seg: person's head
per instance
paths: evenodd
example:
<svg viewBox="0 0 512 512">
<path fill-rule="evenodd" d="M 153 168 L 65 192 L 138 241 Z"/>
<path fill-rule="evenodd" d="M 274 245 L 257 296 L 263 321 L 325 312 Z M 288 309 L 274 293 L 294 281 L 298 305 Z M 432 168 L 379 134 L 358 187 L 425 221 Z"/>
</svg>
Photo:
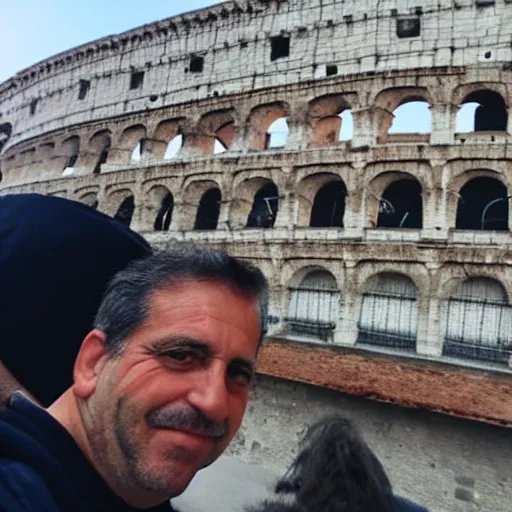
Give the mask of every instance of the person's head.
<svg viewBox="0 0 512 512">
<path fill-rule="evenodd" d="M 49 405 L 71 385 L 74 361 L 82 341 L 90 330 L 108 282 L 115 274 L 133 260 L 151 254 L 151 248 L 142 237 L 117 221 L 83 204 L 66 199 L 35 194 L 15 194 L 0 197 L 0 316 L 2 327 L 0 346 L 0 360 L 21 384 L 43 405 Z"/>
<path fill-rule="evenodd" d="M 393 512 L 392 487 L 383 467 L 375 455 L 362 438 L 353 423 L 344 417 L 335 415 L 323 418 L 309 428 L 299 444 L 299 452 L 293 461 L 285 476 L 277 483 L 276 492 L 293 494 L 298 505 L 307 510 L 321 510 L 325 512 L 372 512 L 376 510 L 380 512 Z M 266 512 L 263 507 L 260 512 Z"/>
<path fill-rule="evenodd" d="M 71 395 L 79 418 L 68 418 L 61 422 L 66 426 L 78 421 L 84 434 L 79 442 L 94 466 L 117 494 L 134 506 L 147 507 L 181 493 L 198 470 L 214 461 L 223 451 L 241 424 L 247 401 L 257 353 L 265 328 L 268 292 L 265 278 L 258 269 L 223 252 L 184 247 L 159 253 L 132 264 L 116 275 L 109 285 L 95 320 L 95 328 L 85 339 L 75 365 L 74 382 Z M 62 408 L 57 401 L 55 410 Z"/>
</svg>

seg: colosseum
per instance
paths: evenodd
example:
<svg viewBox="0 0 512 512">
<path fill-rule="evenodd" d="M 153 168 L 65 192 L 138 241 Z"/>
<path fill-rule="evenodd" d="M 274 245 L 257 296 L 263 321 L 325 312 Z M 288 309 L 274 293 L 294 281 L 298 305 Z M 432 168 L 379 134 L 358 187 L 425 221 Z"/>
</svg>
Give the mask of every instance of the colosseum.
<svg viewBox="0 0 512 512">
<path fill-rule="evenodd" d="M 429 507 L 433 512 L 510 511 L 512 496 L 512 371 L 512 272 L 511 268 L 512 124 L 509 114 L 512 97 L 512 0 L 233 0 L 92 42 L 41 61 L 0 85 L 0 194 L 35 192 L 75 199 L 117 218 L 143 234 L 158 249 L 183 241 L 223 248 L 260 266 L 272 283 L 268 338 L 260 356 L 258 383 L 243 427 L 229 451 L 238 458 L 281 471 L 303 427 L 325 412 L 340 411 L 355 419 L 383 462 L 397 492 Z"/>
</svg>

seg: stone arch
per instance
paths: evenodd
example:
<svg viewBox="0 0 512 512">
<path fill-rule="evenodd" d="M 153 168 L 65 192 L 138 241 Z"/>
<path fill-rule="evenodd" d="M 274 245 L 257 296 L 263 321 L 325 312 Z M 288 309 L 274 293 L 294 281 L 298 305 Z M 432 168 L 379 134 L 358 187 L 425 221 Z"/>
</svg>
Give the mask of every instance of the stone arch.
<svg viewBox="0 0 512 512">
<path fill-rule="evenodd" d="M 161 121 L 157 126 L 152 137 L 148 142 L 152 148 L 151 152 L 154 157 L 158 159 L 168 159 L 176 157 L 183 144 L 183 138 L 182 129 L 185 122 L 185 118 L 176 118 L 178 119 L 173 119 Z M 175 149 L 169 146 L 179 137 L 180 141 L 176 151 L 172 151 L 172 155 L 166 156 L 170 149 Z"/>
<path fill-rule="evenodd" d="M 11 123 L 5 122 L 7 123 L 1 123 L 0 126 L 0 154 L 1 152 L 3 147 L 6 145 L 10 138 L 12 133 L 12 127 Z"/>
<path fill-rule="evenodd" d="M 80 136 L 74 135 L 64 140 L 61 145 L 61 149 L 64 162 L 62 166 L 62 176 L 68 176 L 73 174 L 80 155 Z"/>
<path fill-rule="evenodd" d="M 323 187 L 330 183 L 340 183 L 344 185 L 344 181 L 338 174 L 323 172 L 319 172 L 305 176 L 297 185 L 297 196 L 298 208 L 297 225 L 303 227 L 310 226 L 311 222 L 312 211 L 316 196 Z"/>
<path fill-rule="evenodd" d="M 400 104 L 393 112 L 393 119 L 387 133 L 396 135 L 407 134 L 429 134 L 432 130 L 432 124 L 431 107 L 428 102 L 420 98 L 409 98 Z M 410 122 L 413 118 L 413 123 Z"/>
<path fill-rule="evenodd" d="M 219 216 L 222 197 L 221 190 L 217 187 L 212 187 L 203 194 L 199 203 L 194 226 L 194 230 L 216 230 L 218 225 Z"/>
<path fill-rule="evenodd" d="M 99 205 L 97 192 L 92 192 L 92 191 L 84 194 L 79 197 L 78 201 L 81 203 L 86 205 L 95 210 L 97 210 Z"/>
<path fill-rule="evenodd" d="M 415 350 L 418 326 L 418 288 L 412 279 L 404 274 L 393 272 L 383 272 L 374 275 L 368 279 L 364 285 L 358 331 L 357 343 L 406 350 Z"/>
<path fill-rule="evenodd" d="M 313 100 L 309 103 L 308 121 L 312 128 L 312 132 L 310 140 L 310 146 L 315 147 L 326 146 L 335 144 L 343 140 L 350 140 L 351 136 L 344 135 L 345 127 L 351 120 L 347 118 L 347 114 L 351 114 L 351 107 L 349 101 L 344 95 L 338 94 L 333 94 L 320 97 Z M 351 128 L 352 133 L 354 128 Z"/>
<path fill-rule="evenodd" d="M 88 153 L 85 158 L 85 165 L 91 165 L 93 174 L 101 174 L 101 166 L 107 162 L 110 154 L 112 142 L 111 139 L 111 132 L 108 130 L 102 130 L 95 133 L 89 140 L 88 146 L 89 148 Z"/>
<path fill-rule="evenodd" d="M 209 226 L 213 226 L 215 223 L 215 228 L 195 228 L 197 222 L 202 199 L 209 190 L 216 189 L 220 190 L 218 183 L 216 181 L 209 179 L 196 179 L 185 187 L 182 197 L 183 197 L 183 201 L 181 209 L 181 225 L 184 230 L 203 229 L 215 229 L 218 221 L 218 212 L 217 214 L 217 219 L 211 218 Z M 203 213 L 212 213 L 211 210 Z"/>
<path fill-rule="evenodd" d="M 422 201 L 422 191 L 421 184 L 415 179 L 408 179 L 406 178 L 395 181 L 388 186 L 383 193 L 380 200 L 379 213 L 377 220 L 377 227 L 422 229 L 423 208 Z"/>
<path fill-rule="evenodd" d="M 146 193 L 146 209 L 148 217 L 147 227 L 155 231 L 168 231 L 172 223 L 172 220 L 174 208 L 174 199 L 173 195 L 169 189 L 162 185 L 155 185 Z"/>
<path fill-rule="evenodd" d="M 253 109 L 249 115 L 248 124 L 249 145 L 251 150 L 263 150 L 268 148 L 269 141 L 268 132 L 269 127 L 278 119 L 285 118 L 289 116 L 290 109 L 288 104 L 284 102 L 275 102 L 258 106 Z"/>
<path fill-rule="evenodd" d="M 416 177 L 406 172 L 394 171 L 386 171 L 376 176 L 369 184 L 367 191 L 367 211 L 370 227 L 409 227 L 422 228 L 422 185 Z M 403 197 L 400 193 L 403 189 L 411 192 L 411 196 Z M 396 204 L 392 203 L 386 196 L 387 194 Z"/>
<path fill-rule="evenodd" d="M 324 268 L 319 267 L 301 269 L 300 273 L 302 277 L 298 280 L 296 275 L 292 281 L 297 283 L 289 286 L 290 297 L 287 314 L 285 318 L 287 335 L 300 338 L 305 337 L 327 342 L 333 341 L 333 336 L 340 314 L 339 310 L 341 293 L 334 275 Z"/>
<path fill-rule="evenodd" d="M 499 92 L 483 88 L 471 92 L 463 98 L 458 107 L 455 131 L 458 133 L 465 132 L 506 132 L 508 124 L 508 115 L 506 102 L 503 97 Z"/>
<path fill-rule="evenodd" d="M 512 310 L 506 290 L 500 281 L 487 277 L 480 277 L 474 276 L 464 280 L 458 284 L 452 292 L 450 297 L 445 301 L 443 314 L 445 326 L 445 332 L 443 348 L 443 355 L 465 359 L 485 361 L 508 364 L 512 351 Z"/>
<path fill-rule="evenodd" d="M 199 148 L 203 154 L 210 155 L 219 153 L 219 144 L 226 150 L 230 149 L 235 133 L 235 111 L 232 109 L 227 109 L 207 113 L 200 120 L 197 127 L 196 139 L 193 143 L 194 146 Z"/>
<path fill-rule="evenodd" d="M 109 163 L 118 164 L 126 164 L 132 162 L 136 162 L 141 160 L 145 150 L 147 135 L 147 131 L 145 125 L 140 124 L 139 124 L 126 128 L 121 134 L 116 143 L 115 152 L 113 152 L 112 157 Z"/>
<path fill-rule="evenodd" d="M 133 192 L 128 189 L 122 189 L 111 193 L 108 197 L 108 204 L 109 210 L 113 212 L 113 217 L 123 224 L 130 226 L 133 216 L 135 208 L 135 200 Z"/>
<path fill-rule="evenodd" d="M 495 177 L 483 176 L 479 176 L 467 181 L 464 186 L 460 189 L 457 210 L 455 229 L 478 230 L 494 230 L 507 231 L 509 228 L 508 224 L 509 210 L 509 200 L 507 187 L 502 181 Z"/>
<path fill-rule="evenodd" d="M 273 227 L 278 211 L 279 203 L 279 199 L 266 200 L 264 195 L 272 188 L 273 194 L 278 188 L 270 178 L 254 177 L 242 181 L 234 190 L 230 219 L 230 225 L 231 229 L 241 229 L 245 227 L 258 227 L 254 224 L 262 224 L 259 227 Z"/>
<path fill-rule="evenodd" d="M 386 141 L 388 137 L 388 133 L 394 119 L 394 113 L 397 108 L 410 102 L 425 102 L 431 105 L 431 100 L 427 89 L 420 87 L 400 87 L 386 89 L 382 91 L 376 96 L 374 104 L 377 109 L 378 116 L 377 127 L 377 136 L 379 141 Z"/>
<path fill-rule="evenodd" d="M 317 192 L 312 206 L 309 227 L 344 227 L 344 223 L 345 204 L 347 192 L 347 188 L 342 180 L 332 180 L 322 185 Z"/>
</svg>

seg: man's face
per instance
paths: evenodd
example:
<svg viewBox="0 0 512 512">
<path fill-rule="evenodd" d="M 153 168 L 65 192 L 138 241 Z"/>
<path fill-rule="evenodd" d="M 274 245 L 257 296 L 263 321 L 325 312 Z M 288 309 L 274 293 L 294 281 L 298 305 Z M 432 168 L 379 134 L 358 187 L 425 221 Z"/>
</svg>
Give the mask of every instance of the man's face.
<svg viewBox="0 0 512 512">
<path fill-rule="evenodd" d="M 259 306 L 256 300 L 240 296 L 222 284 L 203 282 L 187 282 L 172 289 L 155 291 L 150 298 L 148 318 L 128 337 L 124 351 L 120 357 L 109 357 L 101 369 L 96 388 L 85 404 L 84 422 L 96 464 L 123 485 L 168 497 L 180 494 L 198 470 L 214 461 L 224 450 L 241 424 L 248 399 L 249 386 L 253 375 L 260 331 Z"/>
</svg>

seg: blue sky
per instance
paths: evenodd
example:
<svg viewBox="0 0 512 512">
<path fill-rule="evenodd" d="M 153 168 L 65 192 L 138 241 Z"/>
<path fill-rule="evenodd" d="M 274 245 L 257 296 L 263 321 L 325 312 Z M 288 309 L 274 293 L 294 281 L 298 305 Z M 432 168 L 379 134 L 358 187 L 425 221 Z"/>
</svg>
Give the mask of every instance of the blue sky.
<svg viewBox="0 0 512 512">
<path fill-rule="evenodd" d="M 22 69 L 55 54 L 104 36 L 121 32 L 148 23 L 178 14 L 220 3 L 214 0 L 189 0 L 185 2 L 176 0 L 2 0 L 0 11 L 0 82 L 4 81 Z"/>
</svg>

